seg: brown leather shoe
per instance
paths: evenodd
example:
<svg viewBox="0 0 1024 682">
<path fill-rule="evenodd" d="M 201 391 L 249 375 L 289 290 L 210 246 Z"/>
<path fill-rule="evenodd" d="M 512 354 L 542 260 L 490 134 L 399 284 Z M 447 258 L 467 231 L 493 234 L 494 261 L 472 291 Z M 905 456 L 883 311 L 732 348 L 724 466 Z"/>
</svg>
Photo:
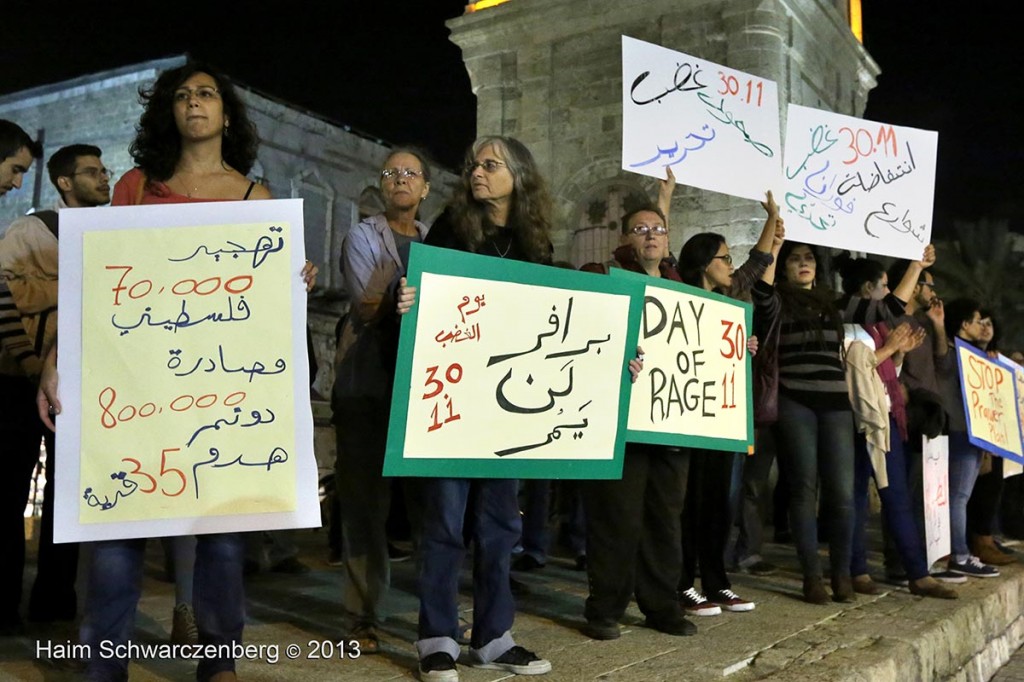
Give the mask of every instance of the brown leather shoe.
<svg viewBox="0 0 1024 682">
<path fill-rule="evenodd" d="M 991 565 L 1000 566 L 1016 563 L 1015 557 L 1003 553 L 996 546 L 992 536 L 974 536 L 972 543 L 972 553 L 980 559 L 983 563 Z"/>
<path fill-rule="evenodd" d="M 881 590 L 878 585 L 874 582 L 870 576 L 865 574 L 865 575 L 854 577 L 852 580 L 852 587 L 854 592 L 861 594 L 874 596 L 880 594 Z"/>
<path fill-rule="evenodd" d="M 851 578 L 847 576 L 832 577 L 831 583 L 833 595 L 832 600 L 839 603 L 851 603 L 855 601 L 855 595 Z"/>
<path fill-rule="evenodd" d="M 829 599 L 828 595 L 824 587 L 821 577 L 805 577 L 803 583 L 803 589 L 804 601 L 813 604 L 823 605 L 828 603 Z"/>
<path fill-rule="evenodd" d="M 928 578 L 924 578 L 916 581 L 910 581 L 908 586 L 911 593 L 918 596 L 938 598 L 941 599 L 958 599 L 959 595 L 956 591 L 933 579 Z"/>
</svg>

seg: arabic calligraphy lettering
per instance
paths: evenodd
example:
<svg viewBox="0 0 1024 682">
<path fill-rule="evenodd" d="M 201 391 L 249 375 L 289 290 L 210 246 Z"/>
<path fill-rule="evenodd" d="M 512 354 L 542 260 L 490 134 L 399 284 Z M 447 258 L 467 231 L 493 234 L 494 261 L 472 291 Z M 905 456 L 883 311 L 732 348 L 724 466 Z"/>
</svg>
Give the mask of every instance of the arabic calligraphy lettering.
<svg viewBox="0 0 1024 682">
<path fill-rule="evenodd" d="M 204 244 L 197 247 L 190 255 L 179 258 L 167 258 L 171 262 L 186 262 L 201 255 L 213 257 L 215 262 L 219 262 L 222 255 L 229 255 L 233 259 L 237 259 L 246 254 L 251 255 L 252 266 L 254 270 L 264 263 L 271 254 L 279 252 L 285 247 L 284 237 L 278 236 L 276 242 L 271 236 L 261 235 L 253 246 L 249 247 L 230 240 L 224 240 L 228 247 L 212 249 Z M 284 229 L 280 227 L 273 226 L 267 229 L 273 233 L 280 234 Z"/>
</svg>

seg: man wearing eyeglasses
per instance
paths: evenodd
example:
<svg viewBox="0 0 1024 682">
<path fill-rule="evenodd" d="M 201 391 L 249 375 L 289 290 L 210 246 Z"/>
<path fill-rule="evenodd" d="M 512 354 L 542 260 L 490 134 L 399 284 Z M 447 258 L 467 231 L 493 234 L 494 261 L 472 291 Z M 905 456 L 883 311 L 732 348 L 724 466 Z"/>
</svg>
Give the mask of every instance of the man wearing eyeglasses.
<svg viewBox="0 0 1024 682">
<path fill-rule="evenodd" d="M 0 265 L 4 279 L 8 282 L 23 325 L 37 355 L 43 357 L 55 340 L 57 328 L 58 249 L 58 212 L 65 209 L 100 206 L 109 203 L 111 173 L 102 165 L 100 149 L 92 145 L 76 144 L 61 148 L 52 155 L 47 165 L 51 181 L 60 195 L 54 210 L 39 211 L 15 220 L 0 239 Z M 17 406 L 19 413 L 25 411 L 27 416 L 14 422 L 7 422 L 0 435 L 10 456 L 20 462 L 33 463 L 24 469 L 30 476 L 38 457 L 40 439 L 46 436 L 47 463 L 37 577 L 29 601 L 28 619 L 39 622 L 74 619 L 76 612 L 75 578 L 77 570 L 78 547 L 74 544 L 54 545 L 52 541 L 53 529 L 53 491 L 54 475 L 53 434 L 33 415 L 35 400 L 33 387 L 23 398 L 25 404 Z M 14 360 L 0 355 L 0 374 L 5 374 Z M 23 494 L 19 503 L 24 506 L 25 498 Z"/>
</svg>

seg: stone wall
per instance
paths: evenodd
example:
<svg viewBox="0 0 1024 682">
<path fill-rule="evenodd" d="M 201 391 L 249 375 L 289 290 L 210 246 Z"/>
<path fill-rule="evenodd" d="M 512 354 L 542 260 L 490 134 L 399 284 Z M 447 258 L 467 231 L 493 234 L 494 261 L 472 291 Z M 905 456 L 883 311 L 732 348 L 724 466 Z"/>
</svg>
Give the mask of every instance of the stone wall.
<svg viewBox="0 0 1024 682">
<path fill-rule="evenodd" d="M 572 242 L 614 218 L 618 197 L 638 192 L 656 196 L 656 181 L 621 170 L 621 35 L 627 35 L 688 53 L 778 82 L 783 131 L 787 101 L 853 115 L 861 115 L 879 69 L 848 28 L 845 2 L 818 0 L 513 0 L 495 7 L 471 13 L 450 21 L 452 40 L 460 46 L 478 103 L 478 133 L 510 134 L 522 140 L 535 155 L 552 186 L 557 208 L 556 257 L 569 260 L 580 257 Z M 678 187 L 673 201 L 671 247 L 674 253 L 694 231 L 716 230 L 741 249 L 754 242 L 764 220 L 761 208 L 750 201 L 688 187 Z M 600 207 L 608 205 L 608 214 L 599 219 Z"/>
<path fill-rule="evenodd" d="M 350 227 L 358 221 L 358 200 L 365 187 L 378 185 L 380 168 L 390 148 L 387 144 L 240 86 L 241 93 L 261 139 L 259 157 L 249 176 L 267 186 L 275 198 L 299 197 L 304 200 L 305 244 L 307 257 L 319 266 L 318 288 L 309 299 L 309 316 L 319 367 L 315 389 L 327 397 L 333 384 L 334 327 L 348 305 L 338 265 L 342 242 Z M 140 64 L 0 97 L 0 117 L 15 121 L 34 137 L 42 131 L 45 160 L 60 147 L 74 143 L 88 143 L 102 148 L 105 165 L 120 174 L 134 166 L 128 151 L 142 109 L 137 92 L 152 83 L 161 71 L 184 64 L 183 56 Z M 46 174 L 45 163 L 35 163 L 20 191 L 13 191 L 0 200 L 0 231 L 29 209 L 53 206 L 58 197 Z M 421 211 L 428 224 L 439 214 L 458 177 L 436 168 L 431 192 Z"/>
</svg>

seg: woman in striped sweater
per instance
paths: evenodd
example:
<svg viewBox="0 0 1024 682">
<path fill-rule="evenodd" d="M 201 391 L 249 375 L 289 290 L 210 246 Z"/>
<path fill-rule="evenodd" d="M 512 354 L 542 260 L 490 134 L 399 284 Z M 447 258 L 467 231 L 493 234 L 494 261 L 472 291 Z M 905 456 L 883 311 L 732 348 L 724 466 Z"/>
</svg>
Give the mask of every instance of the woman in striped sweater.
<svg viewBox="0 0 1024 682">
<path fill-rule="evenodd" d="M 778 357 L 779 370 L 778 425 L 780 440 L 779 458 L 785 458 L 790 477 L 790 520 L 804 578 L 802 591 L 806 602 L 820 604 L 827 602 L 818 553 L 816 502 L 819 476 L 822 489 L 821 514 L 829 523 L 829 553 L 833 601 L 848 602 L 854 598 L 850 574 L 853 522 L 854 426 L 844 370 L 842 315 L 834 304 L 834 297 L 827 287 L 816 286 L 817 263 L 814 250 L 806 244 L 788 242 L 783 245 L 776 263 L 771 264 L 753 290 L 756 315 L 761 316 L 765 329 L 776 315 L 781 317 Z"/>
</svg>

